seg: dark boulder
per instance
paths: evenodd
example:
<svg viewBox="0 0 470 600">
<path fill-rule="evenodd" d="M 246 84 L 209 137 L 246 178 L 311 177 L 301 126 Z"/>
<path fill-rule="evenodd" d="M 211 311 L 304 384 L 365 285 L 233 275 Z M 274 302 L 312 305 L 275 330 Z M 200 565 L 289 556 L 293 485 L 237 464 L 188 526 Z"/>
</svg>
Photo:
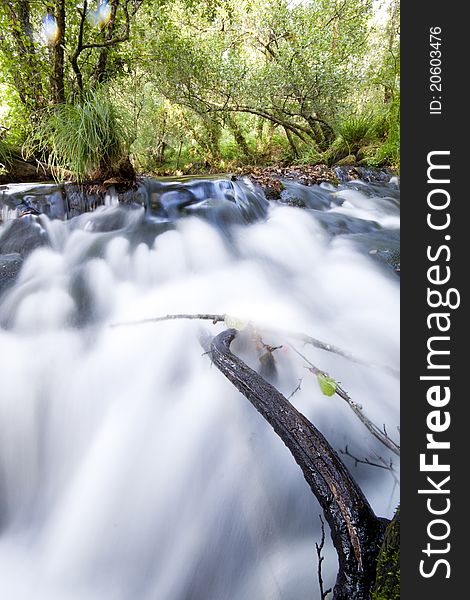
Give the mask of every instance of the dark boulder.
<svg viewBox="0 0 470 600">
<path fill-rule="evenodd" d="M 356 162 L 356 156 L 352 154 L 350 154 L 345 157 L 341 159 L 336 162 L 336 166 L 347 166 L 354 165 Z"/>
<path fill-rule="evenodd" d="M 0 255 L 0 295 L 10 287 L 13 285 L 20 270 L 23 263 L 23 257 L 17 253 Z"/>
<path fill-rule="evenodd" d="M 24 217 L 12 220 L 6 224 L 0 236 L 0 255 L 9 254 L 18 254 L 24 257 L 31 253 L 35 249 L 42 246 L 49 245 L 49 237 L 46 231 L 39 221 L 37 217 L 33 215 L 28 215 Z"/>
<path fill-rule="evenodd" d="M 7 168 L 7 172 L 0 175 L 0 183 L 26 183 L 33 182 L 50 181 L 52 178 L 51 173 L 36 163 L 26 161 L 15 157 L 10 159 Z"/>
</svg>

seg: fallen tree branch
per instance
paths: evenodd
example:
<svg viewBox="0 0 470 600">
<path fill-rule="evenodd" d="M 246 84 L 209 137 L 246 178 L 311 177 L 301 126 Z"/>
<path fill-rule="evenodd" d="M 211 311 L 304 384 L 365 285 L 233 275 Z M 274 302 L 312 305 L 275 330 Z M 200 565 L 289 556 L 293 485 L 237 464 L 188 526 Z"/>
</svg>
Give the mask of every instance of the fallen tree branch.
<svg viewBox="0 0 470 600">
<path fill-rule="evenodd" d="M 386 521 L 377 517 L 360 489 L 339 457 L 323 436 L 303 414 L 296 410 L 282 394 L 231 352 L 230 346 L 237 334 L 237 329 L 228 329 L 215 337 L 201 340 L 201 344 L 210 355 L 213 363 L 253 405 L 256 409 L 272 427 L 288 448 L 302 471 L 306 480 L 321 506 L 331 530 L 332 540 L 338 555 L 339 569 L 334 591 L 334 600 L 363 600 L 367 598 L 375 580 L 377 554 L 382 540 Z"/>
</svg>

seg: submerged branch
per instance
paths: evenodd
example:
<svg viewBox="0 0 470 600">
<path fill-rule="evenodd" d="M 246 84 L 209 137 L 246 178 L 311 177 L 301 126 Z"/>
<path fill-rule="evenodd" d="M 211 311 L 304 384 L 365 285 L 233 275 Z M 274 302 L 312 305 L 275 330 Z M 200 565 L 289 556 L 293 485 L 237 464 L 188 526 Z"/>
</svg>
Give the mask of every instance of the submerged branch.
<svg viewBox="0 0 470 600">
<path fill-rule="evenodd" d="M 226 314 L 208 314 L 204 313 L 194 314 L 170 314 L 163 316 L 146 318 L 141 320 L 122 322 L 111 324 L 111 327 L 117 327 L 138 325 L 171 320 L 211 320 L 214 324 L 230 320 L 242 323 L 245 328 L 250 326 L 256 329 L 261 329 L 270 334 L 282 337 L 288 337 L 300 340 L 305 344 L 309 344 L 324 351 L 336 354 L 352 362 L 366 366 L 383 370 L 394 376 L 398 376 L 398 372 L 390 367 L 383 365 L 372 364 L 337 346 L 322 341 L 306 334 L 268 327 L 260 326 L 250 321 L 246 321 Z"/>
<path fill-rule="evenodd" d="M 191 314 L 182 313 L 178 314 L 171 314 L 134 321 L 110 324 L 112 328 L 137 325 L 174 320 L 207 320 L 215 324 L 224 322 L 228 327 L 234 325 L 239 329 L 246 329 L 251 326 L 255 331 L 262 328 L 250 321 L 243 321 L 235 317 L 225 314 L 217 314 L 201 313 Z M 400 455 L 400 446 L 389 437 L 386 430 L 382 430 L 369 419 L 363 412 L 361 406 L 352 400 L 347 392 L 337 384 L 335 391 L 347 403 L 371 434 L 396 455 Z M 263 327 L 262 329 L 272 335 L 295 338 L 310 344 L 320 349 L 337 354 L 359 364 L 370 365 L 338 347 L 304 334 Z M 311 371 L 316 374 L 325 372 L 316 367 L 313 363 L 291 344 L 288 345 L 308 364 Z M 297 392 L 301 384 L 293 392 Z"/>
<path fill-rule="evenodd" d="M 171 320 L 210 320 L 215 324 L 219 322 L 224 322 L 226 316 L 222 314 L 214 314 L 200 313 L 198 314 L 169 314 L 164 316 L 147 318 L 145 319 L 134 321 L 123 322 L 111 324 L 111 327 L 115 328 L 118 327 L 138 325 Z"/>
<path fill-rule="evenodd" d="M 205 339 L 200 342 L 211 357 L 214 364 L 253 405 L 256 409 L 272 427 L 288 448 L 302 471 L 306 480 L 321 506 L 331 529 L 332 540 L 338 555 L 339 569 L 334 591 L 335 600 L 362 600 L 367 597 L 374 582 L 377 555 L 386 522 L 376 516 L 362 492 L 339 457 L 323 436 L 307 418 L 301 413 L 276 389 L 231 352 L 230 347 L 238 332 L 234 329 L 228 329 L 212 339 Z"/>
</svg>

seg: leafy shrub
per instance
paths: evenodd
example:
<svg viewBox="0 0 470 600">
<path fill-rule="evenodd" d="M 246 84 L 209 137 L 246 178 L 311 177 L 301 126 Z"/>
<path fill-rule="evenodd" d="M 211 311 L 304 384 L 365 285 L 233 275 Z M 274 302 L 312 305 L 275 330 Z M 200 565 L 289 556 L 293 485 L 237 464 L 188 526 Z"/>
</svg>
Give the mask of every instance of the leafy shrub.
<svg viewBox="0 0 470 600">
<path fill-rule="evenodd" d="M 106 95 L 105 89 L 86 93 L 83 99 L 75 104 L 63 104 L 55 106 L 43 115 L 24 147 L 25 155 L 38 155 L 50 167 L 54 177 L 60 177 L 64 170 L 70 170 L 79 182 L 88 177 L 109 171 L 123 156 L 127 147 L 125 131 L 120 118 L 114 106 Z"/>
</svg>

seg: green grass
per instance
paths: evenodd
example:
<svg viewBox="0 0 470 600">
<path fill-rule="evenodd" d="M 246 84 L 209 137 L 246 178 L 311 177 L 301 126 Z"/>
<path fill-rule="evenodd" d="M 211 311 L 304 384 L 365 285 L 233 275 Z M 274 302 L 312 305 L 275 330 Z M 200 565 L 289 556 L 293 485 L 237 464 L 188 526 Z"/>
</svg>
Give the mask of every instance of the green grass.
<svg viewBox="0 0 470 600">
<path fill-rule="evenodd" d="M 366 112 L 360 113 L 346 117 L 337 125 L 337 130 L 339 141 L 339 145 L 343 147 L 349 154 L 353 154 L 358 151 L 360 147 L 372 141 L 377 137 L 375 132 L 376 118 L 373 113 Z"/>
<path fill-rule="evenodd" d="M 114 106 L 106 96 L 105 90 L 90 92 L 78 103 L 58 105 L 44 114 L 23 149 L 27 155 L 35 155 L 48 164 L 54 176 L 59 178 L 65 170 L 72 172 L 75 179 L 79 181 L 95 176 L 99 173 L 105 173 L 122 157 L 126 147 L 126 135 L 119 116 Z"/>
<path fill-rule="evenodd" d="M 387 166 L 398 169 L 400 164 L 400 129 L 399 97 L 389 105 L 376 106 L 358 113 L 344 116 L 336 125 L 337 137 L 328 151 L 332 157 L 345 153 L 356 155 L 361 148 L 363 152 L 363 158 L 369 165 L 378 167 Z"/>
<path fill-rule="evenodd" d="M 11 160 L 11 150 L 9 144 L 4 140 L 0 138 L 0 172 L 8 170 L 8 167 Z"/>
<path fill-rule="evenodd" d="M 387 111 L 383 117 L 385 133 L 383 137 L 383 142 L 379 147 L 374 157 L 373 162 L 376 166 L 387 165 L 399 170 L 400 162 L 400 100 L 398 96 L 390 105 Z"/>
</svg>

